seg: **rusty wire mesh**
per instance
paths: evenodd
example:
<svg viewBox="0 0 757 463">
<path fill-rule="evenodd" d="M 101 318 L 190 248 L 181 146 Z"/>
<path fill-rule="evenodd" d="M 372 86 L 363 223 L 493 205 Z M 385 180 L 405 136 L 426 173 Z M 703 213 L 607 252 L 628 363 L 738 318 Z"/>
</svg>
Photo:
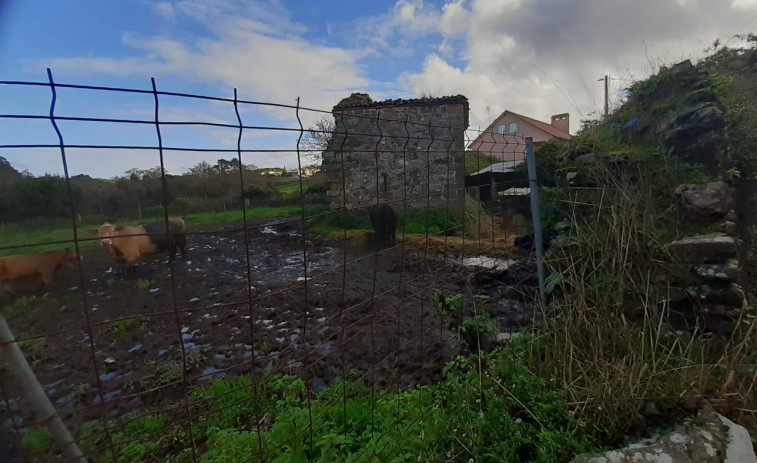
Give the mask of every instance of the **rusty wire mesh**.
<svg viewBox="0 0 757 463">
<path fill-rule="evenodd" d="M 0 244 L 2 254 L 31 253 L 41 246 L 73 247 L 77 255 L 75 279 L 55 282 L 50 295 L 24 299 L 30 307 L 43 306 L 55 323 L 37 323 L 40 309 L 31 316 L 15 313 L 7 318 L 20 346 L 43 341 L 46 355 L 32 365 L 50 400 L 77 440 L 88 439 L 87 456 L 97 461 L 115 461 L 132 441 L 118 437 L 125 428 L 144 417 L 160 414 L 169 421 L 158 436 L 140 437 L 137 441 L 152 441 L 164 436 L 180 436 L 172 445 L 190 461 L 198 461 L 207 444 L 197 432 L 198 424 L 241 404 L 223 400 L 249 388 L 250 394 L 240 401 L 252 402 L 252 416 L 239 426 L 257 434 L 259 451 L 244 461 L 266 461 L 283 452 L 286 444 L 266 449 L 263 437 L 273 418 L 261 397 L 271 378 L 287 374 L 302 378 L 306 386 L 301 403 L 307 410 L 307 424 L 291 439 L 306 435 L 307 454 L 314 459 L 314 424 L 323 419 L 310 406 L 323 388 L 341 380 L 341 393 L 329 400 L 342 404 L 342 434 L 351 433 L 349 381 L 364 382 L 371 391 L 371 429 L 379 390 L 397 391 L 397 420 L 401 416 L 399 393 L 441 379 L 443 367 L 460 349 L 436 311 L 434 294 L 476 293 L 471 276 L 482 271 L 496 269 L 513 257 L 512 238 L 529 232 L 527 223 L 502 224 L 510 210 L 527 216 L 527 202 L 508 207 L 499 192 L 528 185 L 522 178 L 504 180 L 493 173 L 472 176 L 469 186 L 449 181 L 464 154 L 452 146 L 466 146 L 483 131 L 387 116 L 381 107 L 371 116 L 300 106 L 243 100 L 237 96 L 217 97 L 159 90 L 153 78 L 150 89 L 117 88 L 56 83 L 48 70 L 48 82 L 0 82 L 4 88 L 42 87 L 50 90 L 49 114 L 0 114 L 0 120 L 48 122 L 55 131 L 57 143 L 1 144 L 0 152 L 56 149 L 59 155 L 67 188 L 72 239 Z M 367 117 L 376 128 L 367 133 L 353 132 L 338 123 L 330 148 L 337 165 L 335 199 L 313 212 L 302 174 L 296 184 L 300 210 L 294 217 L 259 220 L 247 217 L 255 205 L 241 207 L 241 221 L 226 226 L 194 225 L 187 230 L 190 246 L 186 260 L 148 259 L 140 266 L 149 288 L 126 269 L 114 269 L 109 256 L 95 245 L 100 238 L 85 236 L 78 218 L 68 161 L 70 150 L 97 150 L 104 161 L 113 151 L 155 152 L 160 170 L 162 214 L 156 220 L 167 225 L 171 210 L 165 155 L 187 152 L 233 155 L 239 163 L 238 194 L 247 186 L 242 166 L 259 154 L 296 154 L 299 173 L 303 167 L 303 137 L 310 132 L 302 123 L 304 114 L 331 114 L 338 120 Z M 445 228 L 410 234 L 400 224 L 397 242 L 383 248 L 370 243 L 370 232 L 356 245 L 346 224 L 328 240 L 308 230 L 316 223 L 343 214 L 366 214 L 373 204 L 390 203 L 403 218 L 413 209 L 431 213 L 436 196 L 443 198 L 447 215 L 457 211 L 462 220 Z M 60 89 L 131 96 L 151 96 L 153 118 L 112 118 L 60 114 Z M 14 379 L 7 372 L 0 376 L 3 438 L 18 445 L 31 428 L 45 426 L 50 417 L 32 416 Z M 60 122 L 99 125 L 154 127 L 154 145 L 68 143 Z M 161 116 L 161 101 L 166 98 L 208 101 L 232 110 L 236 123 L 171 120 Z M 235 147 L 186 147 L 165 145 L 161 130 L 174 126 L 235 129 Z M 375 198 L 369 204 L 349 204 L 345 152 L 375 160 Z M 521 160 L 526 145 L 521 137 L 496 135 L 490 126 L 490 136 L 476 147 L 504 162 Z M 382 197 L 380 159 L 391 154 L 402 155 L 397 177 L 404 188 L 392 201 Z M 240 108 L 265 108 L 288 112 L 294 125 L 269 126 L 245 125 Z M 244 148 L 243 135 L 277 133 L 296 136 L 290 148 Z M 415 162 L 426 163 L 423 193 L 413 195 L 408 176 L 408 155 L 412 150 Z M 218 378 L 247 378 L 217 396 L 204 396 L 196 392 Z M 56 458 L 57 448 L 44 455 L 24 449 L 19 456 L 29 462 Z M 446 184 L 432 187 L 431 172 L 437 165 L 446 170 Z M 471 196 L 479 197 L 487 189 L 489 207 L 465 208 Z M 402 139 L 402 152 L 386 148 L 387 139 Z M 370 150 L 349 148 L 355 138 L 373 146 Z M 432 407 L 418 389 L 418 408 Z M 401 135 L 385 130 L 390 124 L 404 129 Z M 119 331 L 124 326 L 133 327 L 126 336 Z M 432 165 L 436 155 L 447 161 Z"/>
</svg>

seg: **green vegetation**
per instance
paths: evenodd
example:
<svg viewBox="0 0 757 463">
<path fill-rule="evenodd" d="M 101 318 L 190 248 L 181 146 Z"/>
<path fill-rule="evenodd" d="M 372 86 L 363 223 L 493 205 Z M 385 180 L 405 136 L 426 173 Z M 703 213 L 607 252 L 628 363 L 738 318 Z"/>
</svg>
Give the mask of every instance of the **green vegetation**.
<svg viewBox="0 0 757 463">
<path fill-rule="evenodd" d="M 117 321 L 112 323 L 109 328 L 108 331 L 115 334 L 122 334 L 127 333 L 135 329 L 147 326 L 151 323 L 151 317 L 137 317 L 135 318 L 130 318 Z M 141 281 L 147 281 L 145 280 L 138 280 Z M 149 287 L 149 281 L 148 284 Z"/>
<path fill-rule="evenodd" d="M 136 288 L 141 290 L 148 289 L 152 283 L 150 280 L 144 279 L 138 279 L 135 283 Z"/>
<path fill-rule="evenodd" d="M 73 247 L 73 233 L 70 225 L 66 228 L 64 224 L 61 228 L 47 229 L 42 226 L 36 224 L 29 228 L 18 225 L 0 227 L 0 240 L 2 240 L 3 246 L 16 246 L 27 245 L 32 243 L 39 244 L 39 246 L 35 246 L 13 249 L 0 250 L 0 257 L 11 255 L 36 253 Z M 99 241 L 96 240 L 80 241 L 80 248 L 90 248 L 95 246 L 99 246 Z M 79 233 L 79 239 L 91 238 L 84 230 L 80 228 Z M 45 244 L 60 242 L 65 242 L 61 244 Z"/>
<path fill-rule="evenodd" d="M 495 156 L 477 151 L 466 151 L 464 160 L 465 168 L 465 174 L 468 175 L 476 172 L 487 167 L 496 162 L 501 161 Z"/>
<path fill-rule="evenodd" d="M 300 187 L 299 183 L 293 183 L 291 184 L 278 185 L 275 189 L 281 194 L 288 196 L 299 196 L 300 192 Z M 307 186 L 305 186 L 305 190 L 307 191 Z"/>
<path fill-rule="evenodd" d="M 37 230 L 31 231 L 20 225 L 14 225 L 0 228 L 0 236 L 5 246 L 22 245 L 33 243 L 43 244 L 59 241 L 73 240 L 73 234 L 71 228 L 64 225 L 59 228 L 43 229 L 44 225 L 36 224 Z M 183 217 L 189 229 L 212 226 L 218 226 L 239 223 L 243 220 L 242 209 L 236 209 L 225 212 L 207 212 L 190 214 Z M 247 218 L 249 222 L 285 217 L 296 217 L 302 213 L 302 208 L 299 204 L 289 206 L 253 206 L 246 209 Z M 62 243 L 0 251 L 0 257 L 10 255 L 35 253 L 50 250 L 63 249 L 74 246 L 72 243 Z M 79 238 L 88 240 L 80 242 L 80 247 L 85 248 L 99 246 L 99 241 L 86 234 L 86 229 L 95 227 L 100 224 L 83 225 L 79 224 Z M 305 206 L 305 215 L 309 216 L 317 214 L 325 210 L 326 206 L 318 204 Z M 118 223 L 126 225 L 133 225 L 141 222 L 132 220 Z M 161 218 L 153 218 L 140 223 L 155 222 Z"/>
<path fill-rule="evenodd" d="M 40 365 L 47 357 L 46 355 L 48 347 L 46 340 L 43 338 L 38 338 L 34 339 L 31 339 L 18 342 L 18 345 L 27 362 L 34 367 Z"/>
<path fill-rule="evenodd" d="M 49 451 L 54 448 L 54 441 L 47 428 L 39 428 L 35 427 L 28 430 L 28 431 L 21 441 L 22 448 L 31 452 L 35 452 L 40 453 Z"/>
<path fill-rule="evenodd" d="M 725 336 L 715 335 L 696 311 L 682 313 L 671 306 L 671 294 L 678 290 L 664 245 L 683 236 L 712 232 L 714 225 L 684 223 L 676 190 L 679 185 L 717 180 L 740 181 L 743 166 L 754 166 L 743 148 L 747 136 L 736 142 L 740 129 L 732 129 L 728 155 L 739 158 L 737 173 L 722 159 L 702 166 L 684 162 L 674 150 L 659 146 L 651 137 L 627 134 L 611 124 L 637 116 L 649 121 L 650 107 L 656 107 L 656 117 L 676 120 L 681 107 L 702 96 L 699 92 L 675 94 L 666 74 L 635 85 L 628 103 L 605 124 L 590 124 L 569 144 L 546 143 L 537 155 L 540 172 L 552 173 L 552 188 L 542 190 L 542 210 L 545 226 L 563 230 L 547 255 L 549 304 L 543 310 L 539 355 L 529 358 L 525 368 L 541 379 L 552 379 L 579 407 L 576 416 L 589 421 L 605 432 L 604 443 L 612 446 L 626 436 L 646 433 L 651 425 L 673 421 L 696 410 L 704 402 L 719 403 L 726 414 L 733 406 L 752 410 L 755 401 L 748 392 L 757 362 L 754 351 L 753 308 L 745 309 L 741 319 L 729 321 L 729 330 Z M 743 104 L 746 94 L 729 93 L 735 80 L 710 73 L 710 78 L 726 106 L 749 107 Z M 565 172 L 577 172 L 572 188 L 566 188 Z M 726 395 L 724 383 L 740 392 Z M 677 95 L 673 98 L 661 97 L 667 92 Z M 745 215 L 744 223 L 756 223 Z M 581 163 L 575 161 L 588 153 Z M 737 192 L 744 187 L 736 183 Z"/>
<path fill-rule="evenodd" d="M 485 348 L 493 342 L 493 338 L 497 333 L 496 329 L 491 323 L 488 308 L 489 297 L 484 295 L 475 296 L 470 302 L 466 301 L 462 294 L 445 296 L 440 292 L 436 292 L 435 297 L 437 308 L 448 329 L 459 336 L 470 352 L 476 353 Z"/>
<path fill-rule="evenodd" d="M 397 235 L 404 233 L 411 234 L 423 234 L 428 233 L 432 234 L 445 233 L 452 235 L 462 233 L 462 219 L 445 209 L 416 210 L 406 215 L 400 215 L 397 227 Z M 342 232 L 344 230 L 372 230 L 367 210 L 359 212 L 342 212 L 328 215 L 310 227 L 309 231 L 326 234 Z"/>
<path fill-rule="evenodd" d="M 674 98 L 659 97 L 673 88 L 662 73 L 634 86 L 627 105 L 605 123 L 588 124 L 571 143 L 546 143 L 536 156 L 545 185 L 542 210 L 546 227 L 561 231 L 547 253 L 549 302 L 536 305 L 539 324 L 532 333 L 523 333 L 509 344 L 489 351 L 484 341 L 493 335 L 487 298 L 437 293 L 434 301 L 447 329 L 461 340 L 469 353 L 446 364 L 440 382 L 397 390 L 365 385 L 351 373 L 345 382 L 341 377 L 318 394 L 312 393 L 302 379 L 288 376 L 250 376 L 216 380 L 181 393 L 192 393 L 193 423 L 180 407 L 164 413 L 121 418 L 108 424 L 119 455 L 110 455 L 101 424 L 94 424 L 80 435 L 83 449 L 103 461 L 192 462 L 192 447 L 201 463 L 222 463 L 264 459 L 275 462 L 352 462 L 511 461 L 558 462 L 570 460 L 575 454 L 614 447 L 696 412 L 705 403 L 728 415 L 748 416 L 757 406 L 753 391 L 756 359 L 754 306 L 744 307 L 737 319 L 725 319 L 714 330 L 697 310 L 686 314 L 675 309 L 671 294 L 677 289 L 666 245 L 670 240 L 711 229 L 712 225 L 682 224 L 682 211 L 675 190 L 681 184 L 721 179 L 733 182 L 746 204 L 743 237 L 745 273 L 755 266 L 754 249 L 749 247 L 755 224 L 753 197 L 755 190 L 755 126 L 754 81 L 738 77 L 757 52 L 718 52 L 705 64 L 710 87 L 724 107 L 732 139 L 718 169 L 690 164 L 650 136 L 623 132 L 616 124 L 625 118 L 646 115 L 676 118 L 681 106 L 703 96 L 695 90 L 678 92 Z M 136 391 L 179 382 L 185 373 L 199 369 L 205 362 L 194 350 L 186 362 L 151 363 L 155 374 L 137 379 L 126 389 Z M 442 231 L 462 224 L 442 210 L 416 212 L 401 218 L 399 230 L 416 233 Z M 329 215 L 311 228 L 324 230 L 369 229 L 367 213 Z M 466 218 L 482 215 L 481 205 L 471 200 L 466 206 Z M 570 170 L 577 174 L 569 188 L 564 175 Z M 750 287 L 748 301 L 757 297 Z"/>
<path fill-rule="evenodd" d="M 524 367 L 531 352 L 538 352 L 542 340 L 529 337 L 506 349 L 476 358 L 459 357 L 445 367 L 445 380 L 438 384 L 402 391 L 372 389 L 355 380 L 336 382 L 308 401 L 308 392 L 302 379 L 284 376 L 267 376 L 254 386 L 249 377 L 215 380 L 211 384 L 197 388 L 194 393 L 207 407 L 192 428 L 202 463 L 228 463 L 257 457 L 260 452 L 265 452 L 269 461 L 373 462 L 438 461 L 565 461 L 577 452 L 591 451 L 597 448 L 603 433 L 589 422 L 578 419 L 567 404 L 568 400 L 551 382 L 538 379 Z M 111 433 L 118 448 L 118 462 L 190 461 L 188 433 L 179 416 L 148 415 L 137 419 L 129 415 L 111 424 Z M 86 432 L 82 440 L 86 452 L 106 447 L 101 426 L 97 424 Z M 308 429 L 312 415 L 312 436 Z M 100 461 L 110 461 L 105 454 Z"/>
<path fill-rule="evenodd" d="M 195 350 L 188 350 L 186 353 L 186 362 L 180 361 L 171 361 L 161 362 L 149 361 L 147 365 L 154 369 L 153 373 L 133 380 L 126 385 L 126 389 L 132 391 L 141 391 L 160 386 L 176 383 L 183 379 L 185 373 L 189 373 L 197 370 L 204 364 L 205 358 L 202 354 Z"/>
<path fill-rule="evenodd" d="M 28 313 L 33 310 L 43 312 L 61 309 L 58 300 L 46 294 L 39 296 L 35 295 L 27 296 L 13 297 L 9 295 L 0 294 L 0 313 L 10 320 Z"/>
</svg>

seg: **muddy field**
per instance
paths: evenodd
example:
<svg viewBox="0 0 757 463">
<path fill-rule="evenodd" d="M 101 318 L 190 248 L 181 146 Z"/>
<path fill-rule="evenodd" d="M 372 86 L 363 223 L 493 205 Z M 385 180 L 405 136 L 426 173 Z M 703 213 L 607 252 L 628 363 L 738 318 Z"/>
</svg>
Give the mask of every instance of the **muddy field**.
<svg viewBox="0 0 757 463">
<path fill-rule="evenodd" d="M 271 224 L 249 232 L 249 252 L 246 256 L 245 235 L 234 231 L 191 235 L 187 258 L 170 263 L 165 255 L 146 260 L 134 268 L 120 269 L 102 249 L 87 250 L 82 258 L 83 278 L 73 270 L 44 291 L 36 291 L 22 283 L 15 286 L 16 296 L 4 310 L 8 323 L 49 397 L 67 424 L 76 429 L 90 420 L 112 420 L 132 411 L 169 410 L 195 403 L 189 387 L 215 378 L 260 372 L 302 375 L 316 393 L 345 373 L 389 388 L 403 388 L 440 379 L 443 365 L 461 351 L 455 337 L 445 329 L 434 304 L 434 292 L 491 295 L 490 314 L 499 331 L 512 331 L 530 322 L 529 310 L 519 299 L 519 287 L 501 271 L 484 271 L 492 267 L 506 268 L 513 261 L 458 257 L 428 250 L 413 243 L 380 252 L 370 243 L 358 246 L 328 242 L 318 235 L 303 236 L 299 230 Z M 0 402 L 3 434 L 8 438 L 35 421 L 24 406 L 14 379 L 4 374 Z"/>
</svg>

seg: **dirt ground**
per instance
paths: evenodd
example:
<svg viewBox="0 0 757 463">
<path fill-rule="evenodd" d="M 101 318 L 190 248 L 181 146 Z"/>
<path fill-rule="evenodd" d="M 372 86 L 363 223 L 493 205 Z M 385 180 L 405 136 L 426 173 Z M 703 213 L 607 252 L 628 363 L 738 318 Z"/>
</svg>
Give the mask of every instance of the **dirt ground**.
<svg viewBox="0 0 757 463">
<path fill-rule="evenodd" d="M 434 292 L 491 295 L 490 312 L 499 331 L 514 331 L 530 322 L 531 313 L 518 291 L 533 284 L 503 280 L 501 271 L 483 271 L 513 265 L 512 260 L 445 254 L 439 241 L 428 247 L 412 242 L 379 252 L 372 242 L 357 245 L 327 241 L 321 236 L 308 234 L 304 240 L 297 227 L 269 225 L 249 232 L 249 255 L 245 251 L 245 234 L 232 230 L 190 236 L 187 257 L 170 263 L 166 255 L 148 258 L 134 268 L 121 269 L 102 248 L 83 252 L 83 278 L 73 270 L 42 292 L 23 282 L 14 286 L 15 302 L 4 310 L 7 321 L 44 388 L 66 423 L 74 429 L 91 420 L 112 420 L 132 411 L 155 411 L 183 407 L 182 397 L 195 401 L 185 384 L 200 384 L 213 378 L 263 372 L 300 374 L 316 392 L 346 373 L 392 389 L 440 380 L 442 367 L 462 349 L 452 334 L 445 329 L 434 304 Z M 15 379 L 3 374 L 0 402 L 2 433 L 9 437 L 38 420 L 24 406 Z"/>
</svg>

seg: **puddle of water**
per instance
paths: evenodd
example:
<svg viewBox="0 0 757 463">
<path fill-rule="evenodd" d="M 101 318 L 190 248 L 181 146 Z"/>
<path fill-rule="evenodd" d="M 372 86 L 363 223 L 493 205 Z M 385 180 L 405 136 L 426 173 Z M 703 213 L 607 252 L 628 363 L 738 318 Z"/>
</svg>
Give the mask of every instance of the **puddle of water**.
<svg viewBox="0 0 757 463">
<path fill-rule="evenodd" d="M 129 349 L 128 352 L 128 353 L 132 353 L 141 350 L 143 346 L 142 344 L 136 344 L 136 345 Z"/>
<path fill-rule="evenodd" d="M 185 349 L 190 350 L 201 350 L 202 352 L 206 352 L 212 348 L 212 344 L 199 344 L 199 345 L 193 342 L 186 342 L 184 345 Z"/>
<path fill-rule="evenodd" d="M 155 294 L 159 292 L 160 290 L 160 288 L 153 288 L 148 291 L 152 294 Z"/>
<path fill-rule="evenodd" d="M 3 421 L 3 427 L 7 429 L 9 429 L 13 427 L 15 421 L 15 426 L 20 427 L 22 427 L 24 423 L 24 419 L 20 417 L 17 416 L 13 418 L 9 418 Z"/>
<path fill-rule="evenodd" d="M 62 379 L 46 385 L 45 384 L 44 388 L 47 389 L 53 388 L 63 383 L 64 379 Z"/>
<path fill-rule="evenodd" d="M 109 372 L 111 373 L 106 373 L 100 374 L 100 380 L 103 381 L 107 381 L 111 380 L 117 376 L 117 372 Z"/>
<path fill-rule="evenodd" d="M 505 270 L 515 262 L 514 260 L 502 258 L 498 258 L 483 255 L 479 256 L 464 258 L 462 262 L 463 265 L 469 267 L 485 267 L 494 270 Z"/>
<path fill-rule="evenodd" d="M 222 378 L 226 376 L 226 373 L 220 372 L 216 367 L 211 366 L 204 369 L 201 374 L 202 376 L 201 380 L 211 380 L 217 378 Z"/>
<path fill-rule="evenodd" d="M 120 396 L 122 391 L 121 389 L 118 389 L 105 394 L 103 395 L 105 401 L 111 400 Z M 104 400 L 102 400 L 100 395 L 99 394 L 93 399 L 93 404 L 99 404 Z"/>
<path fill-rule="evenodd" d="M 334 345 L 334 341 L 326 341 L 326 342 L 319 344 L 314 344 L 308 343 L 305 348 L 312 349 L 319 349 L 328 353 L 332 351 Z"/>
<path fill-rule="evenodd" d="M 200 299 L 199 297 L 194 297 L 187 302 L 191 303 L 195 303 L 201 300 Z"/>
<path fill-rule="evenodd" d="M 168 351 L 168 349 L 160 349 L 158 355 L 161 356 L 165 355 Z M 185 346 L 186 348 L 186 345 Z"/>
</svg>

